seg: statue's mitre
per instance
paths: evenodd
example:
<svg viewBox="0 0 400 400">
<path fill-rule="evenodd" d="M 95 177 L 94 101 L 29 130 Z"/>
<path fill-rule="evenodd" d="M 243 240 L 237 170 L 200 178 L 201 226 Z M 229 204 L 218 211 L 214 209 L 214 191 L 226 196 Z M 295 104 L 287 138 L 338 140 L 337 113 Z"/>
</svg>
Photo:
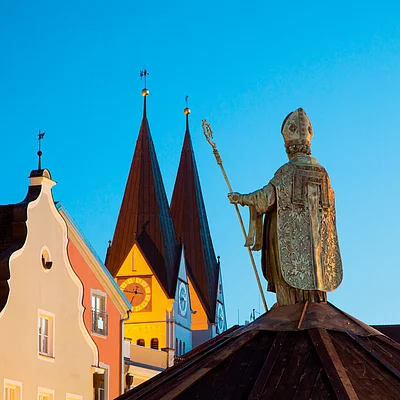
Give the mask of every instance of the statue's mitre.
<svg viewBox="0 0 400 400">
<path fill-rule="evenodd" d="M 313 135 L 312 125 L 307 115 L 303 109 L 301 107 L 295 111 L 290 113 L 285 119 L 282 125 L 281 133 L 282 133 L 285 143 L 285 147 L 292 146 L 305 146 L 310 147 L 311 140 Z"/>
</svg>

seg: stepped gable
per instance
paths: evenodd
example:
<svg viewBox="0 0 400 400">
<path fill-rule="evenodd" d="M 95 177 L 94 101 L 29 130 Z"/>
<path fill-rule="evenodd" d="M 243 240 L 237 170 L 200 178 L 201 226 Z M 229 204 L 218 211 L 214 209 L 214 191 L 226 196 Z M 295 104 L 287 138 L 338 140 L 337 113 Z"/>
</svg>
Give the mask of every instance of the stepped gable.
<svg viewBox="0 0 400 400">
<path fill-rule="evenodd" d="M 25 199 L 21 202 L 16 204 L 0 205 L 0 313 L 8 301 L 9 289 L 8 281 L 10 278 L 9 260 L 13 253 L 22 248 L 26 240 L 27 234 L 27 228 L 26 224 L 27 218 L 27 211 L 29 203 L 37 199 L 41 191 L 41 185 L 30 185 Z M 47 174 L 50 176 L 49 170 L 33 170 L 30 175 L 30 178 Z"/>
<path fill-rule="evenodd" d="M 400 345 L 374 329 L 328 303 L 299 303 L 291 306 L 275 307 L 252 323 L 240 328 L 234 328 L 204 344 L 201 348 L 192 350 L 178 364 L 118 398 L 131 400 L 162 399 L 297 399 L 400 399 Z"/>
<path fill-rule="evenodd" d="M 146 113 L 146 97 L 145 95 L 143 117 L 129 174 L 121 207 L 114 234 L 112 245 L 108 248 L 105 264 L 114 278 L 136 242 L 140 249 L 166 293 L 171 298 L 175 297 L 175 292 L 179 263 L 180 250 L 176 236 L 163 183 L 149 126 Z"/>
<path fill-rule="evenodd" d="M 211 237 L 199 178 L 189 128 L 189 109 L 185 108 L 186 129 L 176 181 L 171 202 L 171 212 L 178 238 L 182 239 L 185 250 L 186 263 L 189 276 L 204 307 L 210 322 L 215 322 L 216 303 L 218 291 L 219 267 L 215 254 Z"/>
</svg>

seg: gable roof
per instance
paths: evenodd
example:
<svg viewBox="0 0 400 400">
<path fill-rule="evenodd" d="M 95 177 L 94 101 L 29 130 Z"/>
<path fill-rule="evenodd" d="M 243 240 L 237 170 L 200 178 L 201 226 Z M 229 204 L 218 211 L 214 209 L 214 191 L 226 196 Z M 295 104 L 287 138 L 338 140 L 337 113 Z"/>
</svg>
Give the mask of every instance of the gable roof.
<svg viewBox="0 0 400 400">
<path fill-rule="evenodd" d="M 178 364 L 122 395 L 117 399 L 148 400 L 157 398 L 174 399 L 259 399 L 263 398 L 286 399 L 365 399 L 369 398 L 390 399 L 400 398 L 400 345 L 372 328 L 328 303 L 300 303 L 292 306 L 275 307 L 252 323 L 215 338 L 187 355 Z"/>
<path fill-rule="evenodd" d="M 73 241 L 73 242 L 86 262 L 103 286 L 107 291 L 121 315 L 123 315 L 132 309 L 132 306 L 115 281 L 108 270 L 104 265 L 100 258 L 97 254 L 75 222 L 65 207 L 61 202 L 57 202 L 56 207 L 66 223 L 68 231 L 68 238 Z"/>
<path fill-rule="evenodd" d="M 105 263 L 111 274 L 115 277 L 124 261 L 136 242 L 139 246 L 148 263 L 168 296 L 174 299 L 179 263 L 180 247 L 177 240 L 162 179 L 146 114 L 146 97 L 144 97 L 144 108 L 143 117 L 129 174 L 121 207 L 114 234 L 112 244 L 108 249 Z"/>
<path fill-rule="evenodd" d="M 8 281 L 10 278 L 9 260 L 13 253 L 22 248 L 26 240 L 27 234 L 27 228 L 26 224 L 27 218 L 27 211 L 29 203 L 35 201 L 39 196 L 41 192 L 41 185 L 30 185 L 25 199 L 19 203 L 0 206 L 0 313 L 8 301 L 9 289 Z M 48 170 L 32 170 L 30 177 L 42 176 Z"/>
<path fill-rule="evenodd" d="M 186 115 L 186 129 L 182 151 L 171 203 L 171 213 L 178 237 L 182 238 L 185 249 L 186 262 L 189 276 L 202 303 L 210 322 L 215 322 L 216 303 L 218 291 L 219 265 L 216 258 L 209 228 L 202 192 L 189 129 L 188 113 Z"/>
</svg>

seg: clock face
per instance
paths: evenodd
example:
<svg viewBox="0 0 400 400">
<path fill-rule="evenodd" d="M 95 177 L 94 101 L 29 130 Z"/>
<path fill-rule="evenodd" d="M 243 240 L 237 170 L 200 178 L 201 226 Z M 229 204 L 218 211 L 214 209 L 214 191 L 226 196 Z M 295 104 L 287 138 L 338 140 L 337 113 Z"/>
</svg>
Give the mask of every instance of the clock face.
<svg viewBox="0 0 400 400">
<path fill-rule="evenodd" d="M 187 313 L 188 305 L 188 293 L 186 284 L 182 282 L 180 282 L 179 286 L 178 295 L 179 313 L 183 316 L 185 317 Z"/>
<path fill-rule="evenodd" d="M 142 278 L 138 277 L 131 277 L 126 279 L 120 279 L 118 283 L 119 283 L 121 289 L 132 305 L 133 312 L 146 311 L 151 311 L 151 277 Z"/>
<path fill-rule="evenodd" d="M 217 312 L 217 322 L 218 332 L 221 333 L 222 333 L 224 329 L 225 321 L 224 312 L 222 304 L 218 303 Z"/>
</svg>

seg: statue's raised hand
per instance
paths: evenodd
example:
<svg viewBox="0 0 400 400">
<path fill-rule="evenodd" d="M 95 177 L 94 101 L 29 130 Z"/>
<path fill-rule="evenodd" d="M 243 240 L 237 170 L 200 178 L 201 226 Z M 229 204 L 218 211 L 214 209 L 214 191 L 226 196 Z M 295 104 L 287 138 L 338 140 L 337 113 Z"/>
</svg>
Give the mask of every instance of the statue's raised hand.
<svg viewBox="0 0 400 400">
<path fill-rule="evenodd" d="M 232 192 L 227 195 L 227 196 L 231 204 L 238 204 L 238 203 L 240 199 L 240 193 L 234 192 Z"/>
</svg>

